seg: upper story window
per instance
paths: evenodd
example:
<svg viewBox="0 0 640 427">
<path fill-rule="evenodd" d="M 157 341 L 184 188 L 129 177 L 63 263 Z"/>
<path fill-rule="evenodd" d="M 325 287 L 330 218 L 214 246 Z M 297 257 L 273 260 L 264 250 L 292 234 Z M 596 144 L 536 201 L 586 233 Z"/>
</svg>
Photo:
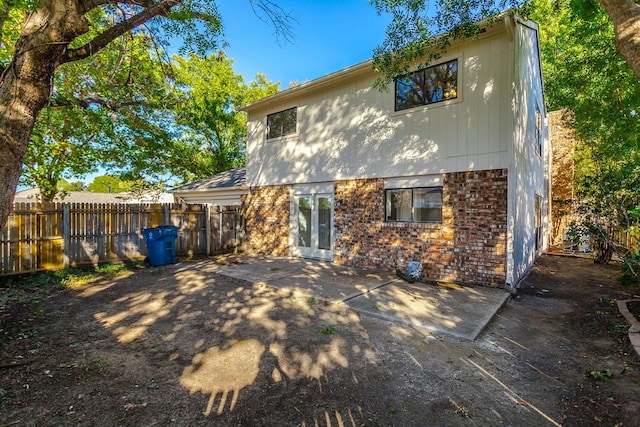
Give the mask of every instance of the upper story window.
<svg viewBox="0 0 640 427">
<path fill-rule="evenodd" d="M 536 137 L 535 144 L 536 151 L 539 156 L 542 156 L 543 140 L 543 132 L 542 134 L 543 126 L 543 118 L 541 113 L 538 107 L 536 107 L 535 117 L 536 121 Z"/>
<path fill-rule="evenodd" d="M 435 103 L 457 98 L 458 92 L 458 61 L 455 59 L 450 61 L 429 67 L 422 70 L 415 71 L 407 75 L 396 78 L 395 85 L 395 111 L 399 111 L 411 108 Z"/>
<path fill-rule="evenodd" d="M 426 187 L 422 188 L 394 189 L 387 189 L 385 193 L 386 202 L 385 217 L 387 222 L 409 222 L 432 223 L 438 223 L 442 222 L 442 187 Z"/>
<path fill-rule="evenodd" d="M 296 133 L 297 121 L 297 106 L 289 109 L 275 113 L 267 115 L 267 139 L 280 137 Z"/>
</svg>

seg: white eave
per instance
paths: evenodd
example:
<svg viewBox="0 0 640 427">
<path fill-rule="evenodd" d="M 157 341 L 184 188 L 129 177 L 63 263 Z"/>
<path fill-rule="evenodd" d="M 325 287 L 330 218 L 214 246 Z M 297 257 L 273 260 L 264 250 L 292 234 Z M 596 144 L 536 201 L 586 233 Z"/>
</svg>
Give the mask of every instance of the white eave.
<svg viewBox="0 0 640 427">
<path fill-rule="evenodd" d="M 368 60 L 332 73 L 287 89 L 256 101 L 242 106 L 237 110 L 247 112 L 267 107 L 273 104 L 285 102 L 290 98 L 294 98 L 303 93 L 307 93 L 316 90 L 327 88 L 350 79 L 373 73 L 373 67 L 372 69 L 373 60 Z"/>
<path fill-rule="evenodd" d="M 292 99 L 296 99 L 299 95 L 326 88 L 333 86 L 338 83 L 343 83 L 351 79 L 374 73 L 373 66 L 373 59 L 368 60 L 334 72 L 294 87 L 289 88 L 277 93 L 248 104 L 239 107 L 237 111 L 250 112 L 269 107 L 273 105 L 284 103 Z M 511 16 L 509 11 L 505 11 L 498 15 L 494 25 L 492 26 L 489 19 L 485 19 L 479 22 L 478 25 L 488 30 L 492 27 L 499 31 L 501 29 L 506 30 L 505 26 L 496 25 L 500 20 L 507 16 Z M 519 22 L 526 22 L 516 15 L 515 19 Z M 459 40 L 455 42 L 465 43 L 465 40 Z"/>
</svg>

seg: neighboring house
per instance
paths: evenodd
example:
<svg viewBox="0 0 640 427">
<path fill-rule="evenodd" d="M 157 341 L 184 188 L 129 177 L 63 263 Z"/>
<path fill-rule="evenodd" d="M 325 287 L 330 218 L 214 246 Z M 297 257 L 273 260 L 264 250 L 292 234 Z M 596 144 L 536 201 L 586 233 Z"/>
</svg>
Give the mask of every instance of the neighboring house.
<svg viewBox="0 0 640 427">
<path fill-rule="evenodd" d="M 422 261 L 425 279 L 506 287 L 516 286 L 546 246 L 545 230 L 549 196 L 547 132 L 537 24 L 504 14 L 503 21 L 486 27 L 477 39 L 456 42 L 428 68 L 399 78 L 386 92 L 372 88 L 376 77 L 370 60 L 246 105 L 241 109 L 248 113 L 248 129 L 246 183 L 250 191 L 242 198 L 246 227 L 246 249 L 251 252 L 322 259 L 338 264 L 371 269 L 393 270 L 397 257 L 404 268 L 408 261 Z"/>
<path fill-rule="evenodd" d="M 219 206 L 237 206 L 241 205 L 241 196 L 248 194 L 249 188 L 246 182 L 246 168 L 237 168 L 175 188 L 171 191 L 175 198 L 183 201 L 186 203 L 206 203 Z"/>
<path fill-rule="evenodd" d="M 125 203 L 129 204 L 150 203 L 174 203 L 174 196 L 170 193 L 158 191 L 149 191 L 138 193 L 103 193 L 84 191 L 69 191 L 63 195 L 60 194 L 55 197 L 54 202 L 59 203 L 98 203 L 102 204 L 111 203 Z M 17 191 L 14 198 L 14 203 L 36 203 L 41 201 L 40 192 L 38 189 L 26 189 L 28 190 Z"/>
<path fill-rule="evenodd" d="M 579 243 L 572 240 L 569 234 L 571 224 L 579 219 L 574 210 L 575 190 L 574 186 L 575 174 L 575 162 L 576 142 L 574 131 L 566 119 L 572 113 L 568 110 L 558 110 L 549 113 L 549 128 L 553 143 L 553 156 L 551 171 L 552 192 L 551 197 L 551 211 L 552 225 L 549 235 L 550 239 L 549 244 L 557 250 L 568 251 L 589 252 L 589 235 L 582 236 Z"/>
</svg>

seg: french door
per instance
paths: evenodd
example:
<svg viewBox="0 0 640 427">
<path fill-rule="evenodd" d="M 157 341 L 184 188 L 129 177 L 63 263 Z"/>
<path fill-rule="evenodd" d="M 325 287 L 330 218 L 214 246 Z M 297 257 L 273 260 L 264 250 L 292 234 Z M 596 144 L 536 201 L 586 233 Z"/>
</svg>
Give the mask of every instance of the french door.
<svg viewBox="0 0 640 427">
<path fill-rule="evenodd" d="M 294 215 L 292 216 L 291 231 L 293 243 L 292 248 L 294 255 L 311 258 L 331 260 L 333 256 L 332 246 L 333 244 L 333 194 L 296 194 L 294 197 Z"/>
</svg>

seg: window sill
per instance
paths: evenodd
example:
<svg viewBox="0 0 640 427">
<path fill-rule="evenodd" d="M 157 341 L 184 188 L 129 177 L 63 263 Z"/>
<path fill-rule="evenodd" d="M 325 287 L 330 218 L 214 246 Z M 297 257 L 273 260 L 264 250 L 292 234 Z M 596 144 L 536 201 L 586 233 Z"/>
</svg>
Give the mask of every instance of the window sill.
<svg viewBox="0 0 640 427">
<path fill-rule="evenodd" d="M 284 136 L 272 138 L 266 138 L 265 141 L 267 143 L 275 143 L 282 142 L 290 140 L 293 140 L 298 138 L 298 134 L 296 132 L 295 134 L 291 134 Z"/>
<path fill-rule="evenodd" d="M 432 109 L 437 108 L 444 107 L 460 103 L 462 102 L 462 96 L 458 96 L 457 98 L 425 105 L 417 106 L 410 108 L 402 110 L 396 111 L 394 110 L 391 114 L 392 117 L 401 115 L 405 115 L 415 113 L 425 112 Z"/>
</svg>

